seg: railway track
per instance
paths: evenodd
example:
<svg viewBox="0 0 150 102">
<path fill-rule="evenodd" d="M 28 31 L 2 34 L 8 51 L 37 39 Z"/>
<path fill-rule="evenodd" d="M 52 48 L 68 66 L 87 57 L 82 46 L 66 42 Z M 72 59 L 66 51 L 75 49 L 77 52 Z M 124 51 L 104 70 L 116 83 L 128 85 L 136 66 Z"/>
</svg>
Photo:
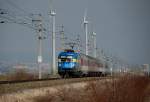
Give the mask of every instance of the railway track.
<svg viewBox="0 0 150 102">
<path fill-rule="evenodd" d="M 60 80 L 60 78 L 50 78 L 46 79 L 40 79 L 26 80 L 22 80 L 8 81 L 0 81 L 0 84 L 11 84 L 20 83 L 33 82 L 43 81 L 56 80 Z"/>
<path fill-rule="evenodd" d="M 40 79 L 26 80 L 21 80 L 7 81 L 0 81 L 0 84 L 14 84 L 21 83 L 34 82 L 46 81 L 59 80 L 64 80 L 77 79 L 91 79 L 89 78 L 93 79 L 96 78 L 94 79 L 100 78 L 98 79 L 111 78 L 109 77 L 85 77 L 81 78 L 52 78 Z"/>
<path fill-rule="evenodd" d="M 65 79 L 55 78 L 45 79 L 37 80 L 33 80 L 17 81 L 1 81 L 0 84 L 0 95 L 2 94 L 16 92 L 23 90 L 30 89 L 40 88 L 44 87 L 48 87 L 67 84 L 73 83 L 84 82 L 97 80 L 110 79 L 110 77 L 86 77 L 84 78 L 69 78 Z"/>
</svg>

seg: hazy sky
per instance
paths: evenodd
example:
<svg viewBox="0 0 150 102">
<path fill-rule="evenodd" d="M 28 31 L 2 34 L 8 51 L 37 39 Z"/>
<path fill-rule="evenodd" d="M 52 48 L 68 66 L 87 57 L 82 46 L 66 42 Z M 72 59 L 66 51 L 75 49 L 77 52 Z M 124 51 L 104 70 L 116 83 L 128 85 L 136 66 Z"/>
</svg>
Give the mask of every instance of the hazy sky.
<svg viewBox="0 0 150 102">
<path fill-rule="evenodd" d="M 150 63 L 150 4 L 150 0 L 55 0 L 53 3 L 56 10 L 56 17 L 57 31 L 61 30 L 59 26 L 63 24 L 65 28 L 65 33 L 69 38 L 74 39 L 79 33 L 84 45 L 84 36 L 82 24 L 83 16 L 86 7 L 88 12 L 87 12 L 89 23 L 90 31 L 93 29 L 97 34 L 97 43 L 99 49 L 104 49 L 107 53 L 119 56 L 124 60 L 126 60 L 131 63 L 141 64 L 146 63 Z M 5 61 L 36 62 L 37 48 L 36 32 L 29 28 L 21 25 L 10 23 L 0 24 L 0 61 Z M 47 29 L 51 23 L 50 18 L 48 14 L 49 12 L 50 4 L 49 0 L 0 0 L 0 8 L 8 10 L 11 15 L 9 16 L 15 15 L 21 18 L 22 17 L 31 13 L 35 14 L 40 13 L 42 14 L 46 23 Z M 51 58 L 51 38 L 50 36 L 43 42 L 44 50 L 44 61 L 49 62 Z M 56 39 L 58 49 L 60 46 L 60 39 Z"/>
</svg>

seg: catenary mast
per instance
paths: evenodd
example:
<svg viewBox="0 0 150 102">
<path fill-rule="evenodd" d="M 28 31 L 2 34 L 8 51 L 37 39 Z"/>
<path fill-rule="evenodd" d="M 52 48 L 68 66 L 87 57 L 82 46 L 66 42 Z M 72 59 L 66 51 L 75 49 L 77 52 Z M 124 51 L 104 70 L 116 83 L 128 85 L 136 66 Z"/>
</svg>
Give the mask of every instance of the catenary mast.
<svg viewBox="0 0 150 102">
<path fill-rule="evenodd" d="M 85 13 L 83 21 L 85 34 L 86 36 L 85 35 L 86 40 L 85 38 L 86 42 L 85 45 L 86 49 L 85 50 L 85 54 L 88 55 L 88 21 L 86 19 L 87 11 L 85 11 Z"/>
<path fill-rule="evenodd" d="M 55 41 L 56 37 L 54 36 L 56 35 L 55 32 L 56 34 L 55 29 L 55 20 L 56 12 L 55 11 L 51 6 L 50 11 L 50 15 L 52 18 L 52 74 L 55 75 L 57 74 L 56 67 L 56 55 L 55 57 L 56 53 L 56 46 Z M 52 4 L 52 0 L 50 3 Z"/>
<path fill-rule="evenodd" d="M 41 72 L 42 68 L 42 64 L 43 60 L 42 55 L 42 40 L 46 38 L 44 36 L 43 38 L 42 31 L 43 31 L 42 24 L 42 15 L 40 14 L 34 16 L 38 16 L 32 20 L 32 24 L 33 22 L 34 24 L 35 25 L 38 36 L 38 55 L 37 59 L 38 67 L 38 78 L 41 79 L 42 77 L 42 70 Z"/>
</svg>

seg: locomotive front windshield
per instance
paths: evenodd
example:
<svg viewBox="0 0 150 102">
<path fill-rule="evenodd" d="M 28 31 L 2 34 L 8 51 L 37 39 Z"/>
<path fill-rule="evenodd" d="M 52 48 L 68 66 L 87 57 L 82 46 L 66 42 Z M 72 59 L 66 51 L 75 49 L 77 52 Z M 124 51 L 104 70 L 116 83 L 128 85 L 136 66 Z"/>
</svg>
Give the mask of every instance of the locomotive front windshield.
<svg viewBox="0 0 150 102">
<path fill-rule="evenodd" d="M 74 56 L 60 56 L 59 61 L 60 62 L 74 62 L 76 60 L 72 57 Z"/>
</svg>

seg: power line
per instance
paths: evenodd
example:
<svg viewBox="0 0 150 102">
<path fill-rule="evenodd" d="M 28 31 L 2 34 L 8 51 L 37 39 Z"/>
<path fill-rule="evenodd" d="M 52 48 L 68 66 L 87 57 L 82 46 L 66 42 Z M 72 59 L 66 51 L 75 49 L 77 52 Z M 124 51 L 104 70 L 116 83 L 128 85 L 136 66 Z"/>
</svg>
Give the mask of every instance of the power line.
<svg viewBox="0 0 150 102">
<path fill-rule="evenodd" d="M 24 13 L 28 15 L 29 18 L 33 18 L 31 17 L 33 16 L 29 15 L 33 13 L 29 13 L 16 4 L 10 0 L 5 0 L 6 2 L 18 10 L 19 10 Z"/>
<path fill-rule="evenodd" d="M 33 30 L 37 30 L 37 28 L 31 23 L 33 23 L 32 20 L 33 20 L 35 15 L 38 15 L 36 14 L 32 14 L 33 19 L 29 20 L 25 20 L 21 18 L 23 17 L 20 17 L 18 20 L 18 16 L 17 16 L 12 12 L 9 11 L 5 9 L 0 9 L 0 18 L 2 19 L 1 23 L 14 23 L 22 25 L 27 27 Z M 45 37 L 48 37 L 48 35 L 50 31 L 47 30 L 49 29 L 47 29 L 43 26 L 42 25 L 43 35 L 44 33 Z"/>
</svg>

